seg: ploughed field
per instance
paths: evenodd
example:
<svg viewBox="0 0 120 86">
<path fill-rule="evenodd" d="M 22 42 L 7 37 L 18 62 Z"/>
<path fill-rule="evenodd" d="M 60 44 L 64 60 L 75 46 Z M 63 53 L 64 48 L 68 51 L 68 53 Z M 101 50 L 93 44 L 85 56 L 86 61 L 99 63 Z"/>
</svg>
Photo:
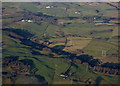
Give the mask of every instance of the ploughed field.
<svg viewBox="0 0 120 86">
<path fill-rule="evenodd" d="M 118 61 L 118 45 L 119 41 L 118 40 L 119 36 L 118 31 L 119 20 L 117 14 L 119 7 L 116 5 L 119 3 L 61 3 L 49 3 L 45 2 L 39 3 L 29 3 L 25 2 L 23 3 L 13 2 L 15 3 L 9 2 L 4 2 L 2 7 L 3 11 L 3 19 L 2 17 L 3 22 L 2 35 L 3 41 L 2 39 L 3 63 L 3 84 L 21 84 L 19 83 L 27 84 L 25 83 L 33 84 L 31 83 L 40 84 L 98 84 L 118 84 L 117 80 L 120 73 L 116 70 L 120 68 Z"/>
</svg>

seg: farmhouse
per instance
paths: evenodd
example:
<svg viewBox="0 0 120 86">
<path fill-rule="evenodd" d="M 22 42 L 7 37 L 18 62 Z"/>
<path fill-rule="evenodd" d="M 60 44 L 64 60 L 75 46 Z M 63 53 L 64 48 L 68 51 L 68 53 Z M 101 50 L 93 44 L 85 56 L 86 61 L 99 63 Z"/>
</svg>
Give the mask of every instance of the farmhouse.
<svg viewBox="0 0 120 86">
<path fill-rule="evenodd" d="M 64 79 L 68 78 L 66 77 L 69 77 L 64 74 L 62 74 L 58 75 Z"/>
<path fill-rule="evenodd" d="M 25 22 L 25 20 L 20 20 L 23 22 Z"/>
<path fill-rule="evenodd" d="M 27 20 L 22 19 L 21 21 L 23 22 L 27 22 L 30 23 L 34 21 L 30 20 L 25 19 Z"/>
<path fill-rule="evenodd" d="M 52 8 L 50 6 L 46 6 L 46 8 Z"/>
<path fill-rule="evenodd" d="M 79 14 L 81 13 L 76 11 L 75 14 Z"/>
<path fill-rule="evenodd" d="M 47 9 L 50 8 L 56 7 L 52 5 L 53 6 L 46 6 Z"/>
<path fill-rule="evenodd" d="M 65 77 L 65 75 L 61 74 L 60 75 L 61 77 Z"/>
<path fill-rule="evenodd" d="M 96 18 L 97 17 L 92 18 L 95 20 Z"/>
<path fill-rule="evenodd" d="M 31 20 L 26 21 L 30 23 L 34 21 Z"/>
</svg>

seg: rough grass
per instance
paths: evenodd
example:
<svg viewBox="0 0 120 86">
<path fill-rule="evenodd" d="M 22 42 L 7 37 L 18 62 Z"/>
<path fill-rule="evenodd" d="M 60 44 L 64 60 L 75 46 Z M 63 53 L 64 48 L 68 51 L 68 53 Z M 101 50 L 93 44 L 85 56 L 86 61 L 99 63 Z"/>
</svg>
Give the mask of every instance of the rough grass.
<svg viewBox="0 0 120 86">
<path fill-rule="evenodd" d="M 37 12 L 38 10 L 38 9 L 35 5 L 35 4 L 28 2 L 23 2 L 22 4 L 21 2 L 20 8 L 23 9 L 24 9 L 31 12 Z"/>
<path fill-rule="evenodd" d="M 61 30 L 63 31 L 65 35 L 71 34 L 72 35 L 76 35 L 74 34 L 86 37 L 95 37 L 96 39 L 96 35 L 98 37 L 99 36 L 100 37 L 105 37 L 103 36 L 107 37 L 111 37 L 112 36 L 112 32 L 108 32 L 104 33 L 105 32 L 102 33 L 92 34 L 94 35 L 88 34 L 92 31 L 99 31 L 97 32 L 101 31 L 108 30 L 116 28 L 116 26 L 95 26 L 95 25 L 91 23 L 92 24 L 87 23 L 83 24 L 72 23 L 74 24 L 66 25 L 66 27 Z M 105 34 L 108 33 L 108 36 Z M 104 34 L 105 35 L 100 35 L 100 34 Z M 98 34 L 98 36 L 97 35 Z"/>
<path fill-rule="evenodd" d="M 27 30 L 31 33 L 39 37 L 42 37 L 44 32 L 45 32 L 46 29 L 48 24 L 47 23 L 43 23 L 40 25 L 38 25 L 33 22 L 32 23 L 24 22 L 18 21 L 20 22 L 15 22 L 15 23 L 10 25 L 10 27 L 22 29 L 26 29 Z"/>
<path fill-rule="evenodd" d="M 106 17 L 117 17 L 117 11 L 114 7 L 110 6 L 105 3 L 92 3 L 92 6 L 88 3 L 75 3 L 40 3 L 40 5 L 36 5 L 35 3 L 3 3 L 3 6 L 7 8 L 4 10 L 6 13 L 5 17 L 13 17 L 13 19 L 4 19 L 4 22 L 11 22 L 15 20 L 13 16 L 17 16 L 21 15 L 19 13 L 15 15 L 11 14 L 11 12 L 14 13 L 18 11 L 24 11 L 24 9 L 31 12 L 41 12 L 48 15 L 59 17 L 58 22 L 70 23 L 71 22 L 73 24 L 65 24 L 66 26 L 62 28 L 54 25 L 49 25 L 47 29 L 48 24 L 44 22 L 40 25 L 38 25 L 34 23 L 28 23 L 19 21 L 12 24 L 7 27 L 10 27 L 24 29 L 26 29 L 32 33 L 38 36 L 38 38 L 42 36 L 44 32 L 50 38 L 49 42 L 50 41 L 54 43 L 49 46 L 53 47 L 57 45 L 64 45 L 65 39 L 66 38 L 51 38 L 53 37 L 57 37 L 57 35 L 62 35 L 60 34 L 69 35 L 78 35 L 86 37 L 87 38 L 73 37 L 68 37 L 68 40 L 71 40 L 72 43 L 68 42 L 67 46 L 72 45 L 74 45 L 68 48 L 68 51 L 74 51 L 77 49 L 82 49 L 84 50 L 86 54 L 90 55 L 95 56 L 95 58 L 101 57 L 102 50 L 106 50 L 109 55 L 114 54 L 112 53 L 117 53 L 116 51 L 118 48 L 117 43 L 117 39 L 112 38 L 114 36 L 118 36 L 118 31 L 117 26 L 96 26 L 95 23 L 86 23 L 87 21 L 81 19 L 77 19 L 71 20 L 62 19 L 60 18 L 67 17 L 82 17 L 87 16 L 87 17 L 99 15 L 102 15 Z M 3 57 L 11 55 L 20 56 L 20 59 L 25 58 L 24 56 L 28 56 L 26 58 L 28 57 L 28 59 L 32 59 L 35 65 L 35 67 L 39 70 L 34 74 L 43 76 L 49 83 L 60 84 L 64 84 L 77 83 L 75 82 L 70 82 L 72 81 L 68 79 L 70 78 L 64 80 L 63 78 L 56 76 L 59 74 L 64 72 L 69 68 L 70 64 L 70 63 L 61 61 L 61 59 L 49 58 L 48 56 L 32 55 L 31 53 L 31 49 L 27 46 L 20 44 L 20 41 L 12 38 L 3 33 L 3 49 L 8 50 L 7 52 L 3 52 Z M 116 84 L 119 77 L 115 76 L 106 76 L 102 74 L 93 73 L 93 72 L 88 70 L 87 67 L 81 64 L 75 64 L 79 67 L 72 66 L 69 73 L 71 76 L 72 74 L 71 78 L 79 80 L 78 84 L 79 83 L 85 83 L 85 81 L 89 78 L 91 78 L 94 82 L 98 77 L 102 77 L 104 79 L 99 83 L 104 84 Z M 92 31 L 100 31 L 109 30 L 113 28 L 113 32 L 97 33 L 92 35 L 88 34 Z M 101 60 L 105 60 L 102 62 L 108 62 L 106 61 L 114 62 L 117 60 L 116 59 L 112 57 L 106 57 L 104 58 L 100 58 Z M 100 37 L 105 38 L 111 38 L 107 41 L 103 40 L 94 40 L 90 39 L 93 37 L 96 38 Z M 44 8 L 49 5 L 55 5 L 58 7 L 48 9 Z M 3 71 L 10 71 L 12 72 L 11 68 L 5 68 L 7 69 L 3 69 Z M 75 11 L 81 11 L 80 15 L 76 14 L 75 15 Z M 8 79 L 5 81 L 10 83 L 12 82 Z M 96 10 L 100 10 L 100 12 L 96 14 Z M 29 57 L 36 57 L 39 59 L 31 58 Z M 113 23 L 117 21 L 109 21 Z M 44 50 L 43 53 L 47 53 Z M 100 21 L 94 21 L 97 22 L 102 22 Z M 108 9 L 113 9 L 111 10 L 106 10 Z M 21 80 L 21 78 L 16 80 Z M 39 49 L 38 52 L 40 52 Z M 14 8 L 11 7 L 16 7 Z"/>
<path fill-rule="evenodd" d="M 54 70 L 48 67 L 50 66 L 43 64 L 38 60 L 33 58 L 29 58 L 32 59 L 35 65 L 35 67 L 39 70 L 34 74 L 39 75 L 40 75 L 46 78 L 44 79 L 50 83 L 52 82 L 52 78 L 54 73 Z"/>
<path fill-rule="evenodd" d="M 106 41 L 98 40 L 93 40 L 82 50 L 84 50 L 86 54 L 91 55 L 97 57 L 101 57 L 102 53 L 102 50 L 105 50 L 106 52 L 106 54 L 110 55 L 114 53 L 118 53 L 115 51 L 118 50 L 118 47 Z"/>
<path fill-rule="evenodd" d="M 12 55 L 13 56 L 22 56 L 20 57 L 27 56 L 36 56 L 31 54 L 31 50 L 29 46 L 24 45 L 20 44 L 20 40 L 9 37 L 6 33 L 2 32 L 4 33 L 2 34 L 3 40 L 2 39 L 3 43 L 2 49 L 7 50 L 7 52 L 3 52 L 2 57 L 3 55 L 3 57 Z"/>
<path fill-rule="evenodd" d="M 66 16 L 66 12 L 64 8 L 65 7 L 56 7 L 54 8 L 50 8 L 48 9 L 44 8 L 39 10 L 45 14 L 54 16 L 59 17 L 65 17 Z"/>
<path fill-rule="evenodd" d="M 83 39 L 85 38 L 75 37 L 68 37 L 68 41 L 66 46 L 64 50 L 66 51 L 73 52 L 77 50 L 78 49 L 82 49 L 88 45 L 91 40 L 92 39 L 85 39 L 87 38 Z"/>
<path fill-rule="evenodd" d="M 33 60 L 35 65 L 38 70 L 35 74 L 37 75 L 41 75 L 41 76 L 45 77 L 45 78 L 49 83 L 53 83 L 54 81 L 59 80 L 55 77 L 57 77 L 57 75 L 63 72 L 69 67 L 69 63 L 65 62 L 63 62 L 59 59 L 51 59 L 47 57 L 41 57 L 41 58 L 37 60 L 33 58 L 29 58 Z M 55 71 L 55 75 L 54 73 Z"/>
<path fill-rule="evenodd" d="M 59 34 L 58 32 L 60 28 L 57 26 L 53 25 L 49 25 L 46 30 L 46 35 L 50 37 L 56 37 L 56 34 L 60 35 Z"/>
<path fill-rule="evenodd" d="M 24 29 L 26 29 L 31 32 L 31 33 L 36 34 L 36 35 L 41 37 L 45 31 L 47 27 L 47 24 L 38 25 L 34 23 L 26 23 L 24 27 Z"/>
<path fill-rule="evenodd" d="M 118 57 L 111 57 L 107 56 L 109 57 L 94 57 L 95 59 L 99 59 L 104 63 L 108 62 L 111 63 L 119 63 L 119 61 Z"/>
</svg>

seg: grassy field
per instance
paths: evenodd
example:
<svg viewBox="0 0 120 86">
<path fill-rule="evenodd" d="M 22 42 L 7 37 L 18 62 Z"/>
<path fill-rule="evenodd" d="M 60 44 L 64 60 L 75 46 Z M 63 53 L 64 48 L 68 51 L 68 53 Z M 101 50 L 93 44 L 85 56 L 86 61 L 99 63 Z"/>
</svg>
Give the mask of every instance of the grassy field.
<svg viewBox="0 0 120 86">
<path fill-rule="evenodd" d="M 35 4 L 27 2 L 23 3 L 21 3 L 20 6 L 21 9 L 24 9 L 31 12 L 37 12 L 38 10 L 38 9 Z"/>
<path fill-rule="evenodd" d="M 32 33 L 37 35 L 37 36 L 41 37 L 45 31 L 46 27 L 47 29 L 47 24 L 38 25 L 34 23 L 27 23 L 26 25 L 25 23 L 24 29 L 26 29 Z"/>
<path fill-rule="evenodd" d="M 52 38 L 48 41 L 52 42 L 54 42 L 48 46 L 50 47 L 53 47 L 57 45 L 65 45 L 65 41 L 66 41 L 65 37 L 61 38 Z"/>
<path fill-rule="evenodd" d="M 103 13 L 103 16 L 116 16 L 114 15 L 118 12 L 116 10 L 115 12 L 115 8 L 105 3 L 102 3 L 102 5 L 99 3 L 73 3 L 67 2 L 69 3 L 64 3 L 60 2 L 62 3 L 41 3 L 41 4 L 37 6 L 40 11 L 46 14 L 54 16 L 61 17 L 69 16 L 78 17 L 82 15 L 83 16 L 91 16 L 95 15 L 94 16 L 98 15 L 102 15 Z M 56 7 L 48 9 L 44 8 L 47 6 L 56 6 Z M 76 11 L 81 11 L 81 14 L 75 14 Z M 96 10 L 99 10 L 99 13 L 96 12 Z M 109 9 L 113 9 L 113 10 L 107 10 Z M 67 11 L 66 9 L 67 7 Z M 60 10 L 57 10 L 58 9 Z M 114 9 L 114 12 L 113 11 Z"/>
<path fill-rule="evenodd" d="M 117 83 L 117 77 L 113 77 L 105 76 L 101 74 L 96 74 L 91 71 L 90 71 L 86 68 L 87 67 L 81 64 L 75 64 L 79 67 L 77 69 L 76 66 L 72 66 L 69 72 L 69 75 L 70 73 L 72 79 L 76 79 L 80 81 L 76 82 L 71 81 L 69 78 L 68 78 L 64 80 L 63 78 L 57 76 L 59 75 L 59 74 L 64 72 L 69 68 L 70 64 L 70 63 L 62 61 L 61 60 L 61 59 L 50 58 L 46 56 L 35 56 L 33 57 L 38 57 L 37 59 L 30 57 L 33 55 L 29 53 L 25 54 L 25 52 L 29 52 L 29 49 L 27 47 L 20 44 L 19 43 L 20 41 L 16 39 L 10 38 L 5 34 L 3 34 L 3 37 L 6 39 L 2 40 L 6 43 L 10 43 L 5 45 L 4 44 L 4 49 L 10 50 L 12 51 L 4 52 L 5 57 L 7 55 L 18 55 L 19 53 L 19 56 L 24 57 L 22 56 L 27 56 L 27 58 L 33 60 L 34 63 L 36 68 L 39 70 L 34 74 L 39 75 L 40 75 L 44 77 L 48 83 L 52 83 L 57 84 L 61 83 L 66 84 L 70 83 L 72 84 L 85 83 L 86 80 L 91 79 L 93 83 L 94 82 L 95 82 L 98 77 L 100 77 L 103 79 L 101 80 L 100 81 L 101 85 L 103 83 L 109 83 L 113 84 Z M 91 49 L 90 47 L 91 45 L 94 50 L 96 50 L 92 52 L 99 51 L 101 50 L 99 49 L 105 49 L 106 45 L 108 46 L 106 47 L 114 47 L 113 45 L 109 44 L 103 44 L 108 42 L 103 42 L 102 40 L 102 42 L 98 40 L 93 40 L 88 44 L 87 48 L 85 48 L 87 52 L 87 49 Z M 81 40 L 79 39 L 86 40 L 90 40 L 90 37 L 89 39 L 85 38 L 86 39 L 80 38 L 69 37 L 68 39 L 77 40 Z M 16 83 L 20 83 L 21 77 L 18 77 L 17 81 L 16 82 Z M 97 46 L 99 48 L 97 49 L 92 46 Z M 9 68 L 6 70 L 3 71 L 9 71 L 7 70 L 12 71 Z M 17 41 L 17 45 L 13 42 L 13 41 Z M 22 54 L 21 54 L 18 52 L 21 51 L 24 53 Z M 26 78 L 24 79 L 30 81 L 30 79 Z M 24 47 L 24 49 L 20 48 L 23 47 Z M 59 39 L 56 40 L 60 41 Z M 94 55 L 96 55 L 95 52 Z M 102 48 L 100 47 L 103 46 Z M 26 51 L 25 48 L 25 47 L 26 47 Z M 10 82 L 9 79 L 8 81 Z"/>
<path fill-rule="evenodd" d="M 86 53 L 93 56 L 98 57 L 103 57 L 101 56 L 102 54 L 102 50 L 105 50 L 106 52 L 106 54 L 111 55 L 114 53 L 118 53 L 115 51 L 118 50 L 118 46 L 112 44 L 106 41 L 98 40 L 93 40 L 83 49 L 85 52 Z"/>
<path fill-rule="evenodd" d="M 36 25 L 38 24 L 31 22 L 33 23 L 24 22 L 18 21 L 20 22 L 17 22 L 13 24 L 12 23 L 10 27 L 12 27 L 20 29 L 25 29 L 29 31 L 31 33 L 39 37 L 42 37 L 43 36 L 43 32 L 44 34 L 46 30 L 48 25 L 46 22 L 41 24 L 42 25 Z"/>
<path fill-rule="evenodd" d="M 42 56 L 43 57 L 41 57 L 38 59 L 37 60 L 33 58 L 28 58 L 33 60 L 35 65 L 38 70 L 35 74 L 38 75 L 44 76 L 46 80 L 50 83 L 52 83 L 58 79 L 54 76 L 56 76 L 61 73 L 65 71 L 67 67 L 68 68 L 69 67 L 69 63 L 66 62 L 62 62 L 61 59 L 54 59 Z"/>
<path fill-rule="evenodd" d="M 119 63 L 119 58 L 117 57 L 111 57 L 107 56 L 109 57 L 94 57 L 95 59 L 99 59 L 104 63 L 108 62 L 111 63 Z"/>
<path fill-rule="evenodd" d="M 57 26 L 53 25 L 49 25 L 46 30 L 46 33 L 45 34 L 51 38 L 52 37 L 59 37 L 56 35 L 60 35 L 59 32 L 60 28 Z"/>
<path fill-rule="evenodd" d="M 46 81 L 49 81 L 47 82 L 52 83 L 52 79 L 54 72 L 54 70 L 48 67 L 50 66 L 42 64 L 40 60 L 32 59 L 33 60 L 35 65 L 38 70 L 35 74 L 37 75 L 41 75 L 41 76 L 45 77 Z"/>
<path fill-rule="evenodd" d="M 7 52 L 3 52 L 3 57 L 9 55 L 15 55 L 18 56 L 16 55 L 23 56 L 26 54 L 28 56 L 30 56 L 31 55 L 29 47 L 24 45 L 21 45 L 19 40 L 11 38 L 4 33 L 3 34 L 3 39 L 4 37 L 3 42 L 3 47 L 2 45 L 3 49 L 7 50 Z"/>
<path fill-rule="evenodd" d="M 69 37 L 67 38 L 68 40 L 66 47 L 64 49 L 65 51 L 72 52 L 77 51 L 79 48 L 81 50 L 82 49 L 88 45 L 90 43 L 91 39 L 87 38 L 89 39 L 86 38 L 74 37 Z"/>
<path fill-rule="evenodd" d="M 66 35 L 71 34 L 71 35 L 75 34 L 86 37 L 97 37 L 95 38 L 100 37 L 105 37 L 103 38 L 107 37 L 111 37 L 112 36 L 112 32 L 104 32 L 106 33 L 103 32 L 101 36 L 100 33 L 97 33 L 92 35 L 88 34 L 92 31 L 99 31 L 97 32 L 101 31 L 113 29 L 116 27 L 112 26 L 96 26 L 93 24 L 86 23 L 84 24 L 72 24 L 68 25 L 63 29 L 62 29 Z M 107 35 L 105 34 L 108 33 Z"/>
<path fill-rule="evenodd" d="M 69 63 L 61 61 L 60 59 L 51 59 L 47 57 L 42 57 L 37 60 L 33 58 L 30 58 L 35 62 L 33 63 L 37 66 L 35 67 L 39 70 L 35 73 L 38 75 L 41 75 L 45 77 L 45 78 L 49 83 L 58 84 L 72 84 L 85 83 L 86 80 L 91 79 L 93 83 L 94 82 L 96 81 L 99 76 L 100 78 L 101 76 L 102 80 L 100 80 L 99 84 L 109 83 L 113 84 L 118 83 L 117 81 L 118 77 L 113 76 L 115 77 L 110 76 L 112 77 L 101 75 L 103 74 L 98 74 L 94 73 L 91 71 L 87 69 L 87 67 L 81 64 L 78 64 L 74 63 L 79 67 L 77 68 L 74 66 L 72 66 L 69 72 L 69 75 L 70 73 L 72 79 L 76 79 L 80 81 L 78 82 L 71 81 L 69 78 L 70 78 L 70 77 L 66 79 L 64 79 L 60 77 L 58 77 L 58 75 L 66 71 L 70 65 L 69 64 Z M 50 69 L 51 68 L 53 69 Z"/>
<path fill-rule="evenodd" d="M 2 33 L 2 44 L 3 42 L 1 52 L 3 48 L 3 53 L 2 57 L 11 56 L 19 56 L 19 60 L 28 59 L 32 60 L 35 66 L 33 70 L 34 74 L 31 73 L 32 76 L 31 77 L 18 74 L 16 78 L 15 83 L 38 83 L 37 79 L 33 76 L 38 75 L 39 75 L 43 77 L 50 84 L 84 84 L 88 81 L 91 81 L 92 83 L 103 84 L 117 84 L 118 78 L 117 76 L 107 76 L 103 74 L 93 72 L 92 70 L 88 70 L 87 66 L 77 63 L 73 62 L 74 64 L 70 68 L 71 64 L 68 60 L 69 55 L 62 55 L 64 54 L 59 55 L 59 53 L 53 52 L 52 49 L 58 47 L 57 45 L 61 46 L 63 49 L 64 45 L 66 47 L 62 50 L 79 55 L 82 51 L 85 52 L 81 54 L 87 54 L 91 56 L 95 59 L 100 59 L 103 63 L 108 62 L 118 63 L 118 58 L 116 57 L 118 53 L 118 25 L 116 25 L 118 16 L 118 10 L 113 6 L 109 6 L 111 5 L 106 2 L 107 3 L 88 3 L 70 2 L 66 3 L 60 2 L 61 3 L 53 2 L 48 3 L 50 2 L 31 3 L 27 2 L 23 3 L 24 2 L 18 3 L 4 3 L 3 1 L 3 24 L 4 28 L 20 29 L 24 29 L 28 31 L 30 33 L 34 35 L 33 37 L 27 37 L 29 38 L 23 37 L 23 38 L 29 42 L 21 41 L 20 40 L 9 35 L 12 33 L 14 37 L 14 35 L 18 33 L 13 34 L 12 32 L 8 32 L 7 31 Z M 14 71 L 11 67 L 5 67 L 4 69 L 3 67 L 3 72 L 9 72 L 9 74 L 5 75 L 4 78 L 4 83 L 12 83 L 12 79 L 8 78 L 9 77 L 13 77 L 11 73 L 16 71 Z M 65 73 L 67 71 L 70 66 L 68 73 L 69 77 L 65 79 L 59 76 L 61 73 Z M 33 22 L 30 23 L 26 21 L 27 22 L 22 22 L 21 19 L 31 19 Z M 102 57 L 102 50 L 106 51 L 106 57 Z M 37 42 L 35 44 L 32 42 L 27 39 L 34 40 Z M 43 43 L 47 45 L 43 49 L 42 47 Z M 30 46 L 28 42 L 33 43 L 33 46 L 31 43 Z M 45 7 L 50 6 L 50 9 Z M 38 43 L 42 43 L 40 44 L 36 44 Z"/>
</svg>

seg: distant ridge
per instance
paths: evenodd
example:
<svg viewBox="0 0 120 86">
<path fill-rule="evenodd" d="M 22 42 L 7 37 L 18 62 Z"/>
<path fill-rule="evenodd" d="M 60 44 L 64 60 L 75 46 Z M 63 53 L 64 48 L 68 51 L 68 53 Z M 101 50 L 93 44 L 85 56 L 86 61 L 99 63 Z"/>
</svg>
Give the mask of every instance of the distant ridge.
<svg viewBox="0 0 120 86">
<path fill-rule="evenodd" d="M 0 0 L 3 2 L 119 2 L 120 0 Z"/>
</svg>

